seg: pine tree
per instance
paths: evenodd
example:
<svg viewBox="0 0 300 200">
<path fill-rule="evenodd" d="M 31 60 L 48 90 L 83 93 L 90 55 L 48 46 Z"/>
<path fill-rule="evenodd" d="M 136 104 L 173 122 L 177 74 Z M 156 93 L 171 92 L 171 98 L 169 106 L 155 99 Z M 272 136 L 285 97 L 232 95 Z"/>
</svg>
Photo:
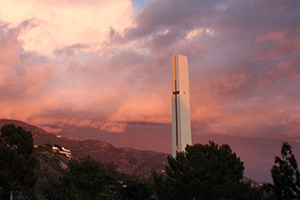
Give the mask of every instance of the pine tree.
<svg viewBox="0 0 300 200">
<path fill-rule="evenodd" d="M 175 200 L 180 199 L 193 200 L 204 199 L 208 200 L 223 199 L 241 199 L 245 200 L 250 199 L 261 199 L 262 195 L 260 191 L 252 191 L 249 183 L 243 183 L 239 181 L 243 178 L 244 165 L 232 150 L 228 144 L 224 144 L 220 146 L 211 141 L 207 145 L 197 144 L 193 146 L 187 145 L 184 152 L 178 152 L 175 158 L 168 156 L 168 165 L 166 168 L 167 177 L 164 179 L 162 175 L 158 175 L 157 173 L 153 173 L 154 187 L 157 196 L 161 199 L 171 199 Z"/>
<path fill-rule="evenodd" d="M 275 159 L 275 164 L 271 170 L 274 186 L 273 190 L 277 200 L 287 200 L 298 199 L 300 196 L 300 175 L 295 157 L 292 152 L 292 147 L 286 142 L 282 144 L 281 155 L 282 155 L 282 159 L 276 156 Z"/>
</svg>

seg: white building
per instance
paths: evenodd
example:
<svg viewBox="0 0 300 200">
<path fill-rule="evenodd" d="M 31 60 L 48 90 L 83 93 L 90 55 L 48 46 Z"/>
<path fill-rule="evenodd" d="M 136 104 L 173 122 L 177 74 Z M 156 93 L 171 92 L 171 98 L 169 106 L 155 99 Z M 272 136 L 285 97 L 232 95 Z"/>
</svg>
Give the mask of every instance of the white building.
<svg viewBox="0 0 300 200">
<path fill-rule="evenodd" d="M 70 150 L 63 147 L 62 146 L 62 150 L 66 152 L 70 152 Z"/>
<path fill-rule="evenodd" d="M 171 59 L 172 89 L 172 156 L 175 157 L 177 152 L 184 151 L 187 144 L 191 144 L 191 131 L 190 110 L 189 87 L 188 64 L 188 60 L 186 56 L 174 54 Z"/>
</svg>

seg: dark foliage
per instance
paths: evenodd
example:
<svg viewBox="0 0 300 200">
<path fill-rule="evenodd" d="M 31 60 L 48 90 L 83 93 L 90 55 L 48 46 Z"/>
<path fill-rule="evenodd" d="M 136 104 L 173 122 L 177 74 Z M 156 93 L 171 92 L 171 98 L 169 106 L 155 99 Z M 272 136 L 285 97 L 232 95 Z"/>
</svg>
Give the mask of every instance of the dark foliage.
<svg viewBox="0 0 300 200">
<path fill-rule="evenodd" d="M 1 199 L 9 199 L 10 191 L 22 191 L 25 198 L 30 199 L 35 199 L 34 191 L 34 187 L 37 181 L 36 170 L 38 166 L 38 162 L 37 158 L 33 155 L 33 141 L 31 132 L 25 130 L 21 127 L 16 127 L 12 124 L 8 124 L 3 126 L 0 130 L 1 131 L 0 140 L 0 189 L 1 187 L 0 194 Z"/>
<path fill-rule="evenodd" d="M 295 157 L 292 152 L 292 147 L 286 142 L 282 144 L 281 154 L 282 158 L 282 159 L 276 156 L 275 159 L 275 164 L 271 170 L 274 186 L 273 190 L 276 197 L 276 199 L 281 200 L 299 199 L 300 197 L 300 175 Z"/>
<path fill-rule="evenodd" d="M 44 143 L 44 148 L 50 150 L 52 149 L 52 144 L 48 143 L 46 143 L 45 145 Z"/>
<path fill-rule="evenodd" d="M 134 175 L 124 175 L 119 177 L 122 178 L 122 188 L 121 188 L 117 191 L 120 195 L 121 198 L 119 199 L 130 200 L 145 200 L 150 199 L 151 195 L 153 194 L 153 190 L 149 180 L 143 179 L 143 180 Z"/>
<path fill-rule="evenodd" d="M 55 182 L 50 177 L 48 184 L 43 188 L 46 198 L 60 200 L 72 200 L 83 200 L 112 199 L 129 199 L 144 200 L 149 199 L 153 192 L 149 182 L 140 180 L 138 177 L 126 175 L 116 174 L 116 170 L 111 171 L 107 169 L 99 162 L 89 156 L 75 160 L 70 160 L 68 164 L 68 170 L 64 171 L 62 176 L 59 182 Z"/>
<path fill-rule="evenodd" d="M 225 144 L 219 146 L 213 142 L 209 142 L 207 145 L 197 144 L 193 146 L 187 145 L 185 151 L 177 153 L 176 158 L 169 156 L 168 159 L 169 166 L 166 167 L 167 176 L 165 180 L 162 175 L 153 174 L 155 192 L 160 199 L 187 199 L 204 199 L 208 200 L 213 199 L 262 199 L 262 191 L 258 189 L 256 190 L 251 188 L 249 183 L 241 183 L 240 181 L 243 177 L 244 165 L 232 150 L 229 145 Z"/>
</svg>

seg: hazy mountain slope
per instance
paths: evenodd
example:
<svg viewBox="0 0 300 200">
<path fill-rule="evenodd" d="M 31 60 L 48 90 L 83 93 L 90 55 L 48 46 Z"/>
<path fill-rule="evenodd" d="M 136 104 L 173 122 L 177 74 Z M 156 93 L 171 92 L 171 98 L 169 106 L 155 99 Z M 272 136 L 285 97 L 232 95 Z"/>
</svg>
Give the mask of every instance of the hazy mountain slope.
<svg viewBox="0 0 300 200">
<path fill-rule="evenodd" d="M 158 152 L 142 150 L 137 150 L 129 147 L 125 147 L 121 149 L 123 149 L 130 153 L 137 158 L 142 160 L 146 162 L 149 161 L 155 161 L 163 163 L 167 163 L 167 155 L 169 154 Z"/>
<path fill-rule="evenodd" d="M 141 151 L 130 148 L 116 148 L 111 144 L 103 141 L 95 140 L 83 140 L 83 141 L 71 139 L 63 137 L 58 137 L 55 135 L 35 126 L 25 123 L 21 121 L 4 119 L 0 119 L 0 128 L 5 124 L 15 124 L 16 126 L 20 126 L 32 133 L 34 140 L 34 144 L 43 144 L 47 143 L 54 144 L 58 144 L 67 148 L 71 150 L 72 156 L 74 158 L 83 157 L 90 154 L 93 158 L 102 162 L 109 162 L 113 161 L 118 167 L 118 171 L 125 173 L 131 173 L 136 172 L 141 175 L 144 174 L 149 174 L 150 170 L 161 170 L 166 162 L 166 154 L 149 151 Z M 147 167 L 148 162 L 151 166 Z"/>
</svg>

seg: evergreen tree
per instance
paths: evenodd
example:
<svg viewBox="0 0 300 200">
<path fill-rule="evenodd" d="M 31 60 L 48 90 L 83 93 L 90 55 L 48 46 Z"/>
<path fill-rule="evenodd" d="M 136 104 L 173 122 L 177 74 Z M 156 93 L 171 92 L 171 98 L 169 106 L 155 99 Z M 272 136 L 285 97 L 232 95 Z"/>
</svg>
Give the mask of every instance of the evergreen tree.
<svg viewBox="0 0 300 200">
<path fill-rule="evenodd" d="M 43 188 L 45 194 L 49 199 L 62 200 L 86 200 L 109 199 L 122 199 L 126 200 L 128 199 L 145 200 L 149 199 L 153 192 L 150 184 L 148 181 L 142 180 L 135 176 L 120 174 L 114 170 L 116 166 L 112 163 L 111 164 L 112 169 L 107 169 L 99 162 L 89 156 L 77 159 L 70 160 L 68 164 L 68 169 L 64 171 L 62 177 L 60 178 L 60 182 L 56 182 L 49 178 L 49 184 Z"/>
<path fill-rule="evenodd" d="M 1 199 L 9 199 L 10 192 L 17 190 L 22 191 L 24 195 L 27 199 L 35 199 L 34 191 L 34 187 L 37 180 L 36 171 L 37 166 L 38 168 L 38 162 L 37 158 L 33 155 L 33 140 L 31 132 L 25 130 L 21 127 L 16 127 L 12 124 L 8 124 L 3 126 L 0 130 L 0 189 L 1 187 L 0 194 Z"/>
<path fill-rule="evenodd" d="M 284 200 L 299 199 L 300 197 L 300 175 L 295 157 L 292 152 L 292 147 L 286 142 L 282 144 L 282 145 L 281 153 L 282 159 L 276 156 L 275 159 L 275 164 L 271 170 L 272 178 L 273 178 L 274 186 L 273 190 L 277 200 L 281 200 L 286 199 Z"/>
<path fill-rule="evenodd" d="M 143 179 L 141 179 L 134 175 L 122 175 L 120 177 L 122 181 L 122 185 L 121 189 L 119 186 L 118 194 L 119 192 L 121 198 L 119 199 L 128 200 L 146 200 L 150 199 L 152 194 L 153 194 L 153 190 L 149 180 Z"/>
<path fill-rule="evenodd" d="M 204 199 L 208 200 L 213 199 L 260 199 L 262 196 L 262 192 L 257 192 L 253 193 L 250 187 L 250 184 L 240 182 L 243 176 L 244 165 L 232 150 L 229 145 L 225 144 L 219 146 L 213 142 L 210 141 L 208 145 L 196 144 L 193 146 L 187 145 L 184 152 L 178 152 L 175 158 L 168 156 L 168 162 L 169 166 L 166 167 L 167 176 L 165 180 L 162 175 L 153 174 L 155 192 L 160 199 L 182 199 L 191 200 Z"/>
<path fill-rule="evenodd" d="M 95 161 L 91 156 L 85 156 L 87 157 L 76 159 L 78 160 L 73 159 L 68 162 L 68 170 L 64 171 L 62 177 L 60 178 L 60 182 L 55 182 L 51 179 L 49 179 L 49 184 L 43 189 L 45 194 L 49 199 L 64 200 L 69 200 L 100 199 L 110 199 L 111 194 L 113 193 L 111 190 L 110 185 L 116 185 L 115 180 L 112 176 L 110 172 L 103 167 L 100 162 Z"/>
</svg>

